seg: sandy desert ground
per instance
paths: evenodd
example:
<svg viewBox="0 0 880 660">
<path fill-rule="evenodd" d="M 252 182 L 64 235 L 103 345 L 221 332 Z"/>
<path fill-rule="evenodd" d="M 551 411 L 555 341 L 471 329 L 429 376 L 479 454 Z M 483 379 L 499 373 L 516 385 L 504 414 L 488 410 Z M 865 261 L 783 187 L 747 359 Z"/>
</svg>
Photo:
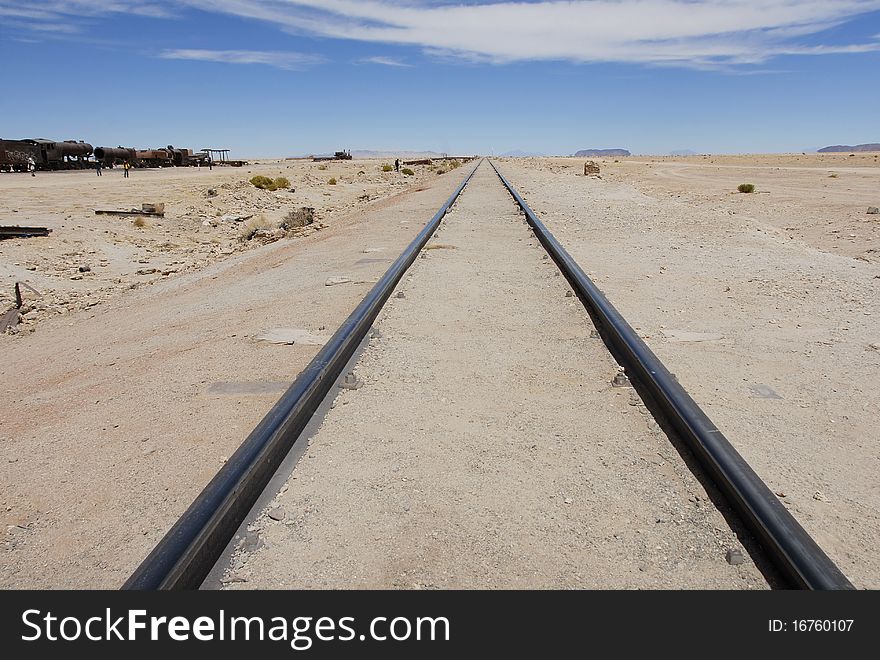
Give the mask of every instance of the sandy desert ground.
<svg viewBox="0 0 880 660">
<path fill-rule="evenodd" d="M 50 226 L 50 237 L 0 241 L 0 304 L 9 304 L 14 281 L 28 282 L 40 295 L 25 292 L 27 312 L 17 334 L 0 336 L 0 377 L 4 402 L 0 416 L 0 518 L 5 536 L 0 551 L 0 587 L 116 587 L 124 580 L 317 350 L 320 337 L 330 334 L 460 181 L 464 168 L 440 175 L 420 166 L 412 179 L 381 171 L 377 161 L 318 164 L 289 161 L 260 163 L 244 169 L 136 171 L 127 182 L 116 172 L 0 176 L 0 223 Z M 878 488 L 880 405 L 880 215 L 866 215 L 867 206 L 880 206 L 880 165 L 876 154 L 605 159 L 600 178 L 583 176 L 583 159 L 499 159 L 502 171 L 793 513 L 858 587 L 880 588 L 880 492 Z M 754 586 L 753 568 L 726 566 L 720 551 L 735 542 L 724 525 L 700 510 L 709 534 L 677 530 L 673 553 L 636 541 L 634 524 L 592 554 L 613 566 L 613 547 L 632 561 L 633 572 L 608 573 L 600 586 L 701 586 L 681 578 L 685 551 L 705 569 L 703 586 Z M 632 502 L 658 497 L 674 503 L 657 513 L 651 538 L 669 521 L 695 519 L 700 491 L 668 454 L 653 463 L 669 482 L 647 480 Z M 227 216 L 262 215 L 272 224 L 304 205 L 315 209 L 316 226 L 270 243 L 240 240 L 243 224 Z M 412 276 L 450 260 L 450 273 L 411 284 L 426 297 L 447 278 L 466 283 L 479 277 L 479 257 L 452 249 L 433 251 Z M 589 586 L 589 559 L 570 543 L 561 556 L 579 564 L 575 571 L 554 566 L 526 581 L 531 586 Z M 164 202 L 166 217 L 137 228 L 128 218 L 94 215 L 94 208 L 137 206 L 144 202 Z M 588 488 L 569 481 L 564 526 L 601 511 Z M 495 459 L 512 481 L 528 479 L 535 457 L 507 456 L 494 444 Z M 364 369 L 407 371 L 414 356 L 391 344 L 379 350 L 391 363 L 381 369 L 365 354 Z M 287 176 L 296 192 L 257 192 L 245 180 L 255 174 Z M 260 339 L 278 328 L 306 331 L 316 342 L 286 345 Z M 304 530 L 259 517 L 264 544 Z M 398 332 L 425 319 L 397 314 L 404 301 L 395 301 L 384 321 Z M 360 456 L 334 441 L 313 460 L 352 461 Z M 552 314 L 538 290 L 521 298 L 525 313 Z M 451 224 L 444 231 L 471 248 L 484 238 Z M 513 513 L 501 506 L 492 528 L 502 533 L 516 527 Z M 611 431 L 610 463 L 627 454 L 626 438 Z M 442 319 L 456 304 L 437 293 L 432 312 Z M 419 465 L 412 470 L 439 489 L 443 478 Z M 598 493 L 615 501 L 630 497 L 622 484 Z M 553 320 L 567 328 L 575 311 L 565 306 Z M 302 503 L 315 493 L 286 490 L 290 503 Z M 492 564 L 475 561 L 458 586 Z M 557 456 L 541 469 L 565 471 L 566 462 Z M 394 397 L 393 383 L 376 378 L 378 390 Z M 755 183 L 756 194 L 736 193 L 739 183 Z M 552 545 L 562 534 L 558 525 L 542 538 Z M 365 387 L 339 396 L 367 398 L 370 380 Z M 511 387 L 532 387 L 533 380 L 513 378 Z M 608 466 L 587 462 L 577 470 L 598 471 Z M 320 480 L 320 462 L 303 471 Z M 511 258 L 495 240 L 498 259 Z M 439 572 L 433 583 L 450 584 Z"/>
</svg>

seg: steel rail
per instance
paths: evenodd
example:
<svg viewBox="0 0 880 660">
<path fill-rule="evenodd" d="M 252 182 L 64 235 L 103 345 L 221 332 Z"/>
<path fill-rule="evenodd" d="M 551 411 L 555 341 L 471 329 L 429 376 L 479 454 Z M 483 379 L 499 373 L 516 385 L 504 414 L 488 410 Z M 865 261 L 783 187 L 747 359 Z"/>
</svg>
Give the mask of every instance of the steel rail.
<svg viewBox="0 0 880 660">
<path fill-rule="evenodd" d="M 391 266 L 321 350 L 298 376 L 290 387 L 142 563 L 122 586 L 124 590 L 198 589 L 255 503 L 360 344 L 387 299 L 481 164 L 481 159 L 427 224 Z"/>
<path fill-rule="evenodd" d="M 493 169 L 526 216 L 527 222 L 600 326 L 604 336 L 616 352 L 629 377 L 644 386 L 660 407 L 667 420 L 689 447 L 720 489 L 761 542 L 778 569 L 798 588 L 817 590 L 855 589 L 853 585 L 776 497 L 709 418 L 545 226 L 490 159 Z"/>
</svg>

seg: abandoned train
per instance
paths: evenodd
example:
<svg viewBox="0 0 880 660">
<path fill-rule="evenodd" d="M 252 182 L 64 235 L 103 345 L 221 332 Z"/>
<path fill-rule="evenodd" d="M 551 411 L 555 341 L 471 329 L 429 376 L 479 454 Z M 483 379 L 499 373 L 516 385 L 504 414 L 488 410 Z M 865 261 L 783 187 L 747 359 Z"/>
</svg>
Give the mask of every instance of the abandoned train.
<svg viewBox="0 0 880 660">
<path fill-rule="evenodd" d="M 41 170 L 76 169 L 94 166 L 89 159 L 93 152 L 93 145 L 80 141 L 57 141 L 41 139 L 9 140 L 0 140 L 0 170 L 17 171 L 26 171 L 31 168 Z"/>
<path fill-rule="evenodd" d="M 24 172 L 30 169 L 41 170 L 52 170 L 94 168 L 99 161 L 107 168 L 128 161 L 133 167 L 147 167 L 192 166 L 210 163 L 210 156 L 206 151 L 194 152 L 190 149 L 178 149 L 169 144 L 166 148 L 141 150 L 123 147 L 98 147 L 93 149 L 92 145 L 81 141 L 55 141 L 44 139 L 0 140 L 0 171 Z M 94 161 L 90 158 L 94 154 Z"/>
</svg>

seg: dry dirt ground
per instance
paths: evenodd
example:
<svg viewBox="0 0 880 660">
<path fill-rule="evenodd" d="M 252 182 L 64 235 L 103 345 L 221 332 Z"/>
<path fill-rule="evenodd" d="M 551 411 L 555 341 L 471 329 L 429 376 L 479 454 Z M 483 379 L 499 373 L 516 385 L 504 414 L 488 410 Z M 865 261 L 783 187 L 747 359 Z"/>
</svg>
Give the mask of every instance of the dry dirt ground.
<svg viewBox="0 0 880 660">
<path fill-rule="evenodd" d="M 858 587 L 880 588 L 880 556 L 875 551 L 880 538 L 880 360 L 880 215 L 867 215 L 868 206 L 880 206 L 880 168 L 877 154 L 813 155 L 605 160 L 600 179 L 583 176 L 583 161 L 555 159 L 505 161 L 499 167 L 556 235 L 771 488 Z M 758 194 L 736 193 L 739 183 L 755 183 Z"/>
<path fill-rule="evenodd" d="M 0 587 L 118 587 L 318 350 L 312 339 L 334 330 L 459 183 L 464 169 L 440 176 L 424 174 L 422 184 L 400 177 L 402 184 L 381 184 L 390 196 L 324 218 L 325 230 L 227 255 L 206 266 L 159 278 L 149 286 L 120 289 L 95 306 L 46 315 L 21 334 L 0 336 L 0 516 L 3 538 L 0 548 Z M 42 217 L 60 216 L 92 189 L 93 179 L 63 172 L 57 177 L 0 177 L 0 185 L 15 190 L 15 208 L 24 207 L 31 183 L 44 204 Z M 152 199 L 186 187 L 197 198 L 203 188 L 224 181 L 205 179 L 205 169 L 147 173 L 134 171 L 130 182 L 155 174 L 155 185 L 145 192 Z M 24 239 L 0 242 L 5 268 L 10 250 L 37 260 L 44 254 L 39 241 L 69 241 L 59 226 L 49 239 Z M 101 232 L 90 232 L 89 222 L 108 222 L 89 215 L 80 233 L 83 251 L 108 249 Z M 294 344 L 280 344 L 258 339 L 280 329 L 302 331 Z M 247 172 L 215 169 L 209 176 L 240 180 Z M 353 175 L 372 164 L 358 161 L 328 166 L 349 168 Z M 4 188 L 4 204 L 11 197 Z"/>
<path fill-rule="evenodd" d="M 25 282 L 40 294 L 24 289 L 25 306 L 20 330 L 26 332 L 46 317 L 90 307 L 113 297 L 118 291 L 141 286 L 177 273 L 196 270 L 228 256 L 280 238 L 306 236 L 375 201 L 435 177 L 439 167 L 413 166 L 414 177 L 382 171 L 382 160 L 314 162 L 310 160 L 260 161 L 244 167 L 133 169 L 129 178 L 123 180 L 121 167 L 105 171 L 100 179 L 92 170 L 28 174 L 8 174 L 0 178 L 0 225 L 45 226 L 52 230 L 50 236 L 0 242 L 0 312 L 14 301 L 14 282 Z M 143 203 L 164 203 L 165 217 L 96 215 L 95 210 L 140 209 Z M 277 229 L 287 215 L 304 207 L 314 209 L 314 224 L 288 231 Z M 273 191 L 257 189 L 248 180 L 256 175 L 287 178 L 291 187 Z M 247 236 L 262 228 L 254 239 Z"/>
<path fill-rule="evenodd" d="M 134 172 L 129 182 L 85 173 L 0 177 L 1 224 L 43 224 L 56 228 L 51 237 L 0 242 L 0 289 L 9 301 L 12 281 L 29 279 L 53 307 L 38 307 L 17 336 L 0 336 L 0 518 L 5 536 L 0 547 L 0 587 L 115 587 L 126 578 L 317 350 L 313 342 L 334 329 L 459 182 L 464 170 L 440 176 L 423 172 L 401 184 L 377 171 L 379 162 L 354 161 L 324 169 L 298 162 L 259 165 L 249 174 L 234 170 Z M 880 335 L 877 331 L 880 216 L 865 215 L 866 206 L 880 206 L 880 173 L 875 155 L 608 160 L 599 179 L 582 176 L 583 160 L 529 159 L 501 161 L 502 170 L 799 520 L 859 587 L 880 587 L 878 460 Z M 622 538 L 591 537 L 590 558 L 608 566 L 611 547 L 649 558 L 637 576 L 628 558 L 608 586 L 693 585 L 667 566 L 702 559 L 707 585 L 753 585 L 750 564 L 714 573 L 718 544 L 731 542 L 724 524 L 688 542 L 688 531 L 668 537 L 674 554 L 637 545 L 630 525 Z M 247 250 L 233 225 L 204 223 L 225 214 L 280 213 L 310 205 L 326 229 Z M 558 538 L 591 504 L 595 482 L 581 483 L 574 476 L 608 467 L 587 454 L 577 466 L 543 463 L 567 475 L 559 488 L 536 485 L 564 502 L 542 539 Z M 667 470 L 670 512 L 717 516 L 686 497 L 700 491 L 668 454 L 660 457 L 657 470 Z M 166 220 L 138 229 L 127 219 L 93 216 L 93 208 L 166 202 Z M 517 471 L 572 447 L 541 436 L 538 456 L 482 454 L 466 467 L 481 467 L 488 458 Z M 583 559 L 585 551 L 569 539 L 545 570 L 546 585 L 587 583 L 559 570 L 558 561 Z M 256 173 L 288 176 L 296 193 L 253 194 L 239 182 Z M 412 539 L 413 559 L 433 548 L 457 550 L 445 524 L 435 540 Z M 523 302 L 554 317 L 576 313 L 556 291 L 560 311 L 539 296 L 523 296 Z M 506 562 L 526 549 L 520 546 L 483 554 L 469 569 Z M 388 309 L 387 323 L 420 322 L 419 316 L 406 317 L 409 290 Z M 458 250 L 438 249 L 415 272 L 441 266 Z M 392 384 L 371 381 L 341 397 L 364 398 Z M 257 339 L 279 329 L 301 337 L 292 346 Z M 439 283 L 416 279 L 405 284 L 437 296 Z M 464 583 L 469 574 L 446 576 L 437 568 L 435 584 Z M 477 506 L 514 516 L 495 496 Z M 398 468 L 426 480 L 425 467 L 401 461 Z M 516 518 L 492 520 L 499 533 L 516 528 Z M 755 183 L 755 195 L 733 193 L 738 183 Z M 524 253 L 518 267 L 527 275 L 535 252 Z M 650 536 L 680 519 L 672 516 L 648 530 Z M 608 452 L 605 462 L 642 459 Z M 205 196 L 208 187 L 217 188 L 223 207 Z M 602 398 L 596 381 L 583 395 Z M 421 500 L 410 496 L 410 511 L 422 511 Z M 638 525 L 647 511 L 626 512 Z M 359 202 L 365 190 L 384 199 Z M 360 175 L 376 178 L 369 186 L 355 182 Z M 517 497 L 528 497 L 528 485 L 518 484 Z M 327 186 L 323 178 L 335 175 L 341 186 Z M 649 433 L 638 447 L 663 439 Z M 381 338 L 374 350 L 394 352 Z M 599 488 L 598 502 L 616 491 Z M 285 520 L 309 515 L 287 510 Z M 367 354 L 363 366 L 380 371 Z M 527 375 L 513 387 L 534 385 Z M 629 497 L 644 498 L 638 483 Z M 321 452 L 341 452 L 338 442 Z"/>
<path fill-rule="evenodd" d="M 740 545 L 706 493 L 639 402 L 634 390 L 611 386 L 618 366 L 597 337 L 584 308 L 538 243 L 488 162 L 483 163 L 375 324 L 374 335 L 353 372 L 363 387 L 339 390 L 335 402 L 283 490 L 250 529 L 242 544 L 258 547 L 237 553 L 222 582 L 233 588 L 754 588 L 767 585 L 753 564 L 728 565 L 725 552 Z"/>
</svg>

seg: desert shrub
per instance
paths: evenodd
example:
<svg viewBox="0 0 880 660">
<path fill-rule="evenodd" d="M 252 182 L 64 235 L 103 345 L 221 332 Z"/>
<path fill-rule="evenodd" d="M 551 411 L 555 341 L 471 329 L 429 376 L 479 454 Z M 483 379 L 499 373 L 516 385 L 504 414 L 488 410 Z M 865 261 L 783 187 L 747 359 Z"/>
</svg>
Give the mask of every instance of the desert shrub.
<svg viewBox="0 0 880 660">
<path fill-rule="evenodd" d="M 829 175 L 829 178 L 838 178 L 839 175 L 837 173 L 833 173 Z"/>
<path fill-rule="evenodd" d="M 401 171 L 404 175 L 411 176 L 415 174 L 415 173 L 412 169 L 408 168 L 403 168 Z"/>
<path fill-rule="evenodd" d="M 264 189 L 273 184 L 272 179 L 261 175 L 256 175 L 250 179 L 250 183 L 258 188 Z"/>
<path fill-rule="evenodd" d="M 382 167 L 382 171 L 385 172 L 389 172 L 393 170 L 393 166 L 389 164 L 383 164 Z"/>
<path fill-rule="evenodd" d="M 337 185 L 337 182 L 336 178 L 331 178 L 328 180 L 328 184 L 331 185 Z"/>
<path fill-rule="evenodd" d="M 737 189 L 741 193 L 753 193 L 755 190 L 755 186 L 752 184 L 740 184 Z"/>
<path fill-rule="evenodd" d="M 249 181 L 258 188 L 273 191 L 290 187 L 290 183 L 288 179 L 284 177 L 279 177 L 275 179 L 259 175 L 256 175 Z"/>
<path fill-rule="evenodd" d="M 329 168 L 328 167 L 326 164 L 322 164 L 318 166 L 318 170 L 325 171 Z"/>
<path fill-rule="evenodd" d="M 445 174 L 446 172 L 446 170 L 442 168 L 438 168 L 435 172 L 439 175 Z"/>
<path fill-rule="evenodd" d="M 138 216 L 133 221 L 133 226 L 137 227 L 138 228 L 142 228 L 146 226 L 147 225 L 146 221 L 144 217 Z"/>
<path fill-rule="evenodd" d="M 462 164 L 459 160 L 455 159 L 448 163 L 448 166 L 450 171 L 454 169 L 459 168 Z"/>
<path fill-rule="evenodd" d="M 290 229 L 302 227 L 312 224 L 314 221 L 314 208 L 308 207 L 302 207 L 288 212 L 279 226 L 284 229 Z"/>
</svg>

